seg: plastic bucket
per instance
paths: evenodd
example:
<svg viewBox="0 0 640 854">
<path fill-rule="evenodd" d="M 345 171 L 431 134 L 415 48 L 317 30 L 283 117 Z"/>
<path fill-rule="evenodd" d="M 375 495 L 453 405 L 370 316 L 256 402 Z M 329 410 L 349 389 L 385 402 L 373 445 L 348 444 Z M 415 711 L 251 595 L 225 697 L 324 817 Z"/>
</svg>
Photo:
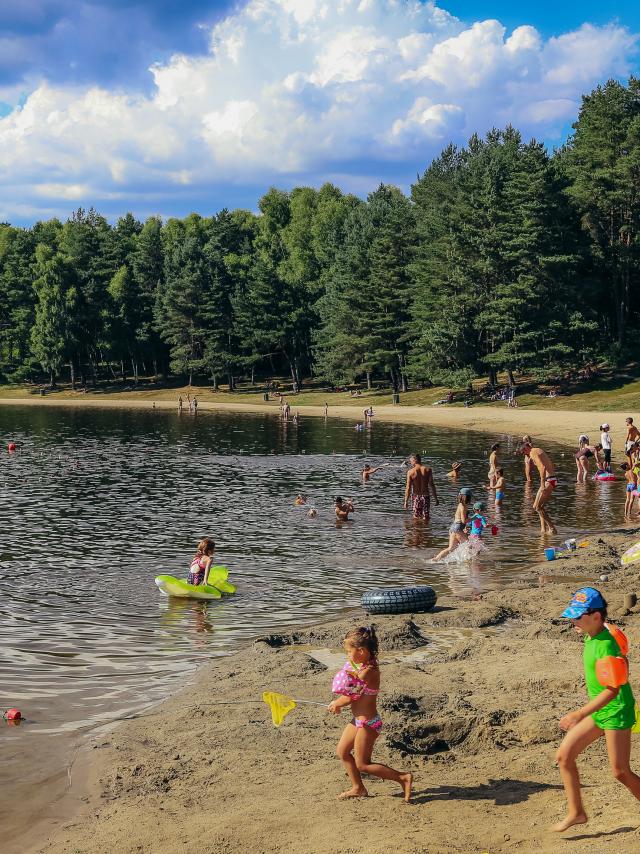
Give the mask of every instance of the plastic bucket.
<svg viewBox="0 0 640 854">
<path fill-rule="evenodd" d="M 555 559 L 556 555 L 556 553 L 555 548 L 546 548 L 544 551 L 547 560 L 550 561 Z"/>
</svg>

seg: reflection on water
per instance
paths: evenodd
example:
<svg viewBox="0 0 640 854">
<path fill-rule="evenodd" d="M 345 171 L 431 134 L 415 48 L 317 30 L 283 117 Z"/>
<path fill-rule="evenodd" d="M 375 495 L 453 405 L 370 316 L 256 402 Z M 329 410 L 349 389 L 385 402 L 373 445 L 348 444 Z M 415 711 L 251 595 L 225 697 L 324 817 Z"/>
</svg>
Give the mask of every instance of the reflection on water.
<svg viewBox="0 0 640 854">
<path fill-rule="evenodd" d="M 504 436 L 506 497 L 501 511 L 488 510 L 501 532 L 473 564 L 430 565 L 427 560 L 446 543 L 458 488 L 465 485 L 480 487 L 486 480 L 487 450 L 494 437 L 408 425 L 375 423 L 371 429 L 356 432 L 348 421 L 302 418 L 300 425 L 285 425 L 275 416 L 200 413 L 196 418 L 163 412 L 60 410 L 11 407 L 0 409 L 3 444 L 10 438 L 20 444 L 17 454 L 0 454 L 0 495 L 3 523 L 0 533 L 0 668 L 4 705 L 22 706 L 32 724 L 4 732 L 0 787 L 7 785 L 19 762 L 23 769 L 40 736 L 74 732 L 163 697 L 205 658 L 226 653 L 257 634 L 313 622 L 357 604 L 362 591 L 375 586 L 426 584 L 463 596 L 474 595 L 511 577 L 542 548 L 537 515 L 530 509 L 535 489 L 524 483 L 522 461 Z M 622 521 L 623 487 L 618 483 L 587 483 L 576 489 L 573 459 L 546 445 L 558 465 L 562 481 L 549 509 L 559 528 L 559 539 Z M 217 539 L 216 562 L 228 565 L 238 589 L 236 596 L 213 602 L 164 600 L 152 582 L 160 572 L 185 576 L 196 542 L 205 533 Z M 411 519 L 402 509 L 405 472 L 401 464 L 411 451 L 421 452 L 434 468 L 440 499 L 429 524 Z M 355 500 L 354 522 L 336 526 L 332 504 L 335 494 Z M 393 462 L 363 485 L 359 474 L 366 458 L 372 463 Z M 300 491 L 319 512 L 312 520 L 304 508 L 293 508 L 293 497 Z M 463 474 L 456 484 L 444 477 L 453 459 L 463 459 Z"/>
</svg>

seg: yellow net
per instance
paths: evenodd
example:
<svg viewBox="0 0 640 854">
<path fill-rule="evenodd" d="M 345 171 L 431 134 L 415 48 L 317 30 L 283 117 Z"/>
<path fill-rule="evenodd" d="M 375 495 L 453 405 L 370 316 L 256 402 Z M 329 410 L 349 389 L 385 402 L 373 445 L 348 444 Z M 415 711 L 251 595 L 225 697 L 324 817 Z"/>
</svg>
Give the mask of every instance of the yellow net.
<svg viewBox="0 0 640 854">
<path fill-rule="evenodd" d="M 276 692 L 268 692 L 263 692 L 262 699 L 270 707 L 273 724 L 277 727 L 279 727 L 289 712 L 296 708 L 296 701 L 292 698 Z"/>
</svg>

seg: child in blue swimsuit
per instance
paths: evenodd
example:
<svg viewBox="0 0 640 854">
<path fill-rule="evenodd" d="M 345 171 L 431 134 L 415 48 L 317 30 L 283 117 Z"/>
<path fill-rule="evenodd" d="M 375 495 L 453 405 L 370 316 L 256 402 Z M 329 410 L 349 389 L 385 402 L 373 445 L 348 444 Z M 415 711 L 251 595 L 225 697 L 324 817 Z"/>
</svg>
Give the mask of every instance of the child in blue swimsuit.
<svg viewBox="0 0 640 854">
<path fill-rule="evenodd" d="M 497 468 L 495 473 L 496 477 L 495 486 L 496 491 L 495 496 L 495 505 L 500 506 L 504 497 L 505 484 L 506 482 L 505 480 L 503 468 Z"/>
</svg>

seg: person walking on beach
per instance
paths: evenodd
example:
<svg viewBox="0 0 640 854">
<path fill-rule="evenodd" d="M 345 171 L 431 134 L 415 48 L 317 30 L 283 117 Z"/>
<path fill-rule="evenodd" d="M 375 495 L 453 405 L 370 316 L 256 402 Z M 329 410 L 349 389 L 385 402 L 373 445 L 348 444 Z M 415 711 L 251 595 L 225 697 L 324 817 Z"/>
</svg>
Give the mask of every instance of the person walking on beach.
<svg viewBox="0 0 640 854">
<path fill-rule="evenodd" d="M 324 404 L 324 413 L 325 419 L 328 415 L 328 404 L 326 401 Z"/>
<path fill-rule="evenodd" d="M 439 502 L 431 468 L 422 464 L 421 455 L 413 454 L 410 459 L 412 467 L 407 474 L 404 502 L 404 510 L 408 509 L 409 500 L 412 496 L 413 518 L 429 521 L 430 511 L 431 493 L 437 506 Z"/>
<path fill-rule="evenodd" d="M 183 407 L 183 401 L 182 396 L 179 396 L 178 403 L 179 413 L 182 413 Z"/>
<path fill-rule="evenodd" d="M 560 615 L 572 622 L 576 630 L 584 635 L 583 660 L 586 686 L 589 700 L 584 706 L 563 716 L 558 723 L 566 733 L 557 753 L 557 760 L 568 804 L 567 816 L 552 828 L 556 832 L 564 832 L 573 826 L 587 823 L 588 819 L 582 802 L 580 781 L 576 759 L 589 745 L 604 736 L 611 770 L 614 777 L 626 787 L 636 799 L 640 801 L 640 777 L 630 769 L 631 729 L 635 722 L 635 699 L 624 671 L 629 669 L 625 650 L 620 649 L 619 640 L 626 646 L 626 639 L 618 629 L 612 634 L 607 626 L 607 604 L 600 592 L 594 588 L 585 587 L 575 593 L 569 605 Z M 620 672 L 614 672 L 613 667 L 605 667 L 614 660 L 622 664 Z"/>
<path fill-rule="evenodd" d="M 632 465 L 632 457 L 631 452 L 635 444 L 640 438 L 640 432 L 637 427 L 633 423 L 633 417 L 627 417 L 626 420 L 627 432 L 625 440 L 625 453 L 628 459 L 630 465 Z"/>
<path fill-rule="evenodd" d="M 500 443 L 495 443 L 491 446 L 491 450 L 489 458 L 489 470 L 488 474 L 489 484 L 489 488 L 492 489 L 495 487 L 496 474 L 496 470 L 498 466 L 498 457 L 500 449 Z"/>
<path fill-rule="evenodd" d="M 540 474 L 540 486 L 533 504 L 533 509 L 537 512 L 540 519 L 542 533 L 557 533 L 557 529 L 551 520 L 545 507 L 557 486 L 557 478 L 555 472 L 555 466 L 545 451 L 540 448 L 533 448 L 528 442 L 522 442 L 517 451 L 530 458 Z"/>
<path fill-rule="evenodd" d="M 612 438 L 609 431 L 610 427 L 607 422 L 600 427 L 601 432 L 600 443 L 602 445 L 604 460 L 603 466 L 605 471 L 611 471 Z"/>
<path fill-rule="evenodd" d="M 194 396 L 192 403 L 193 405 L 193 409 L 194 415 L 197 415 L 198 403 L 197 398 Z"/>
<path fill-rule="evenodd" d="M 377 658 L 379 650 L 378 640 L 373 626 L 356 628 L 348 632 L 343 643 L 348 660 L 332 681 L 332 692 L 339 696 L 329 704 L 328 711 L 338 716 L 344 708 L 351 706 L 352 720 L 346 726 L 336 748 L 336 753 L 342 762 L 352 785 L 338 799 L 362 798 L 369 796 L 362 779 L 362 773 L 393 781 L 399 784 L 402 790 L 405 802 L 409 802 L 412 794 L 412 773 L 398 771 L 384 764 L 372 762 L 372 752 L 383 725 L 377 710 L 376 698 L 380 690 L 380 671 Z"/>
</svg>

